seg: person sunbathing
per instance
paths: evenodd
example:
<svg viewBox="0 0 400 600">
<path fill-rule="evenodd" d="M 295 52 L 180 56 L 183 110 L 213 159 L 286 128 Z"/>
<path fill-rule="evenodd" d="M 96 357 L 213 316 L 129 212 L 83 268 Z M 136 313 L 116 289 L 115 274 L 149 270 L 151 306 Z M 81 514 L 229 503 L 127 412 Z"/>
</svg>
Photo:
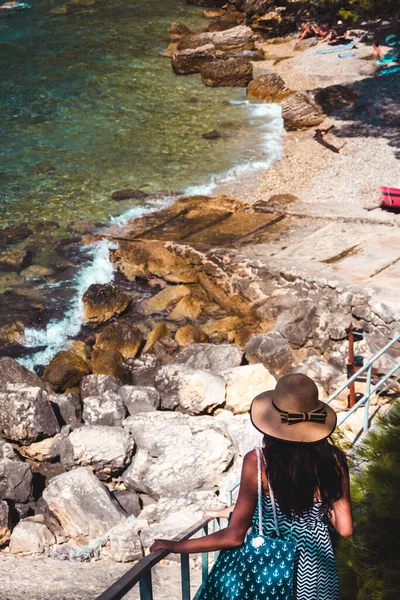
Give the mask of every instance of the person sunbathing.
<svg viewBox="0 0 400 600">
<path fill-rule="evenodd" d="M 308 38 L 314 36 L 315 34 L 314 30 L 315 24 L 311 23 L 304 23 L 301 27 L 299 35 L 297 40 L 298 42 Z"/>
<path fill-rule="evenodd" d="M 5 3 L 1 6 L 0 5 L 0 10 L 3 9 L 17 8 L 19 6 L 19 2 L 16 0 L 12 0 Z"/>
</svg>

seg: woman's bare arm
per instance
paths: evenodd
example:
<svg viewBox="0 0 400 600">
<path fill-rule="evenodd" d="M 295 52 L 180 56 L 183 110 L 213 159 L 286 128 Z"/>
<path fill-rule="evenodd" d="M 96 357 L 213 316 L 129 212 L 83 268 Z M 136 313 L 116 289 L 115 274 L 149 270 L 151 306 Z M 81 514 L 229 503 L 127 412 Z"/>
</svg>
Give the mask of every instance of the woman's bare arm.
<svg viewBox="0 0 400 600">
<path fill-rule="evenodd" d="M 350 537 L 353 532 L 353 520 L 351 507 L 349 474 L 347 464 L 343 467 L 343 497 L 333 503 L 329 516 L 331 522 L 337 533 L 343 537 Z"/>
<path fill-rule="evenodd" d="M 235 507 L 236 503 L 234 503 L 230 506 L 228 506 L 218 510 L 214 510 L 210 509 L 204 511 L 203 516 L 204 520 L 206 518 L 228 518 L 229 516 L 233 511 Z"/>
<path fill-rule="evenodd" d="M 219 550 L 237 547 L 243 544 L 246 534 L 251 524 L 257 501 L 257 459 L 254 452 L 249 452 L 244 459 L 242 471 L 239 495 L 228 527 L 217 532 L 197 539 L 176 542 L 169 540 L 156 540 L 149 550 L 153 551 L 161 549 L 165 549 L 175 553 L 193 553 Z"/>
</svg>

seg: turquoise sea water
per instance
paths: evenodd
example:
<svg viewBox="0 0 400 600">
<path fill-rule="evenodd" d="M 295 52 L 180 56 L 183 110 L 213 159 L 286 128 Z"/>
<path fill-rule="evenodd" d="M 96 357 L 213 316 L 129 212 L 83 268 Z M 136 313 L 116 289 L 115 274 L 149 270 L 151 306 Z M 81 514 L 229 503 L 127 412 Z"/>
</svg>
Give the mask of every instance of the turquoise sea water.
<svg viewBox="0 0 400 600">
<path fill-rule="evenodd" d="M 37 286 L 35 299 L 57 305 L 57 298 L 72 295 L 70 283 L 76 275 L 77 260 L 70 258 L 68 241 L 77 237 L 70 225 L 81 220 L 95 225 L 105 224 L 132 209 L 132 201 L 117 202 L 110 200 L 113 190 L 130 187 L 150 192 L 184 191 L 193 186 L 205 186 L 208 191 L 213 174 L 228 173 L 228 178 L 238 170 L 270 161 L 278 144 L 279 114 L 266 105 L 253 107 L 246 102 L 244 89 L 210 88 L 203 85 L 199 75 L 180 77 L 173 73 L 169 60 L 159 54 L 168 44 L 168 32 L 172 21 L 180 21 L 197 31 L 207 25 L 200 8 L 188 6 L 184 0 L 113 0 L 98 8 L 94 14 L 61 16 L 51 15 L 50 10 L 62 4 L 53 0 L 32 0 L 32 9 L 10 12 L 0 20 L 0 90 L 1 112 L 0 167 L 0 227 L 25 224 L 33 231 L 28 238 L 11 246 L 4 245 L 1 251 L 29 248 L 32 263 L 49 269 L 38 278 L 20 272 L 0 271 L 0 292 L 6 292 L 0 299 L 0 316 L 7 320 L 12 319 L 17 295 L 25 297 Z M 204 140 L 201 135 L 215 129 L 222 135 L 218 140 Z"/>
</svg>

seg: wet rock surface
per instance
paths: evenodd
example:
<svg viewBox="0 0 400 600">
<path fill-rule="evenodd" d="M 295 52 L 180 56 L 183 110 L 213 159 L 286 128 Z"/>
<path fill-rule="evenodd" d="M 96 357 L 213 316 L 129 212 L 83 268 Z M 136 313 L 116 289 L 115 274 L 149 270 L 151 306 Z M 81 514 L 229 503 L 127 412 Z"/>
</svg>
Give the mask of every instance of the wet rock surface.
<svg viewBox="0 0 400 600">
<path fill-rule="evenodd" d="M 121 313 L 127 308 L 130 302 L 130 298 L 112 285 L 108 284 L 93 284 L 88 289 L 83 296 L 84 314 L 84 321 L 87 323 L 101 323 L 110 320 L 112 317 Z"/>
</svg>

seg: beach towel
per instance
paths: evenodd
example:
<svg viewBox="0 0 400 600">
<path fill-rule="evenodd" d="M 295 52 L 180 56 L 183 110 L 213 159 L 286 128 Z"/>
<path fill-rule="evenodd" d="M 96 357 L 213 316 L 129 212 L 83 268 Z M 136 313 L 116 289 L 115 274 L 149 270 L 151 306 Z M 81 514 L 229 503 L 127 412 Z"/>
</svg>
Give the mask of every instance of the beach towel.
<svg viewBox="0 0 400 600">
<path fill-rule="evenodd" d="M 356 47 L 356 45 L 362 42 L 366 39 L 368 35 L 367 33 L 363 33 L 357 41 L 351 42 L 346 45 L 340 46 L 338 46 L 334 48 L 330 48 L 321 50 L 317 50 L 316 53 L 318 55 L 340 52 L 341 53 L 344 51 L 350 50 Z"/>
<path fill-rule="evenodd" d="M 395 65 L 381 69 L 380 73 L 383 75 L 387 75 L 396 73 L 400 72 L 400 65 Z"/>
<path fill-rule="evenodd" d="M 340 58 L 344 58 L 356 56 L 358 52 L 354 51 L 351 50 L 349 51 L 340 52 L 338 55 Z"/>
<path fill-rule="evenodd" d="M 395 34 L 390 34 L 392 35 L 388 35 L 385 39 L 385 43 L 390 46 L 400 46 L 400 38 L 399 36 Z"/>
</svg>

